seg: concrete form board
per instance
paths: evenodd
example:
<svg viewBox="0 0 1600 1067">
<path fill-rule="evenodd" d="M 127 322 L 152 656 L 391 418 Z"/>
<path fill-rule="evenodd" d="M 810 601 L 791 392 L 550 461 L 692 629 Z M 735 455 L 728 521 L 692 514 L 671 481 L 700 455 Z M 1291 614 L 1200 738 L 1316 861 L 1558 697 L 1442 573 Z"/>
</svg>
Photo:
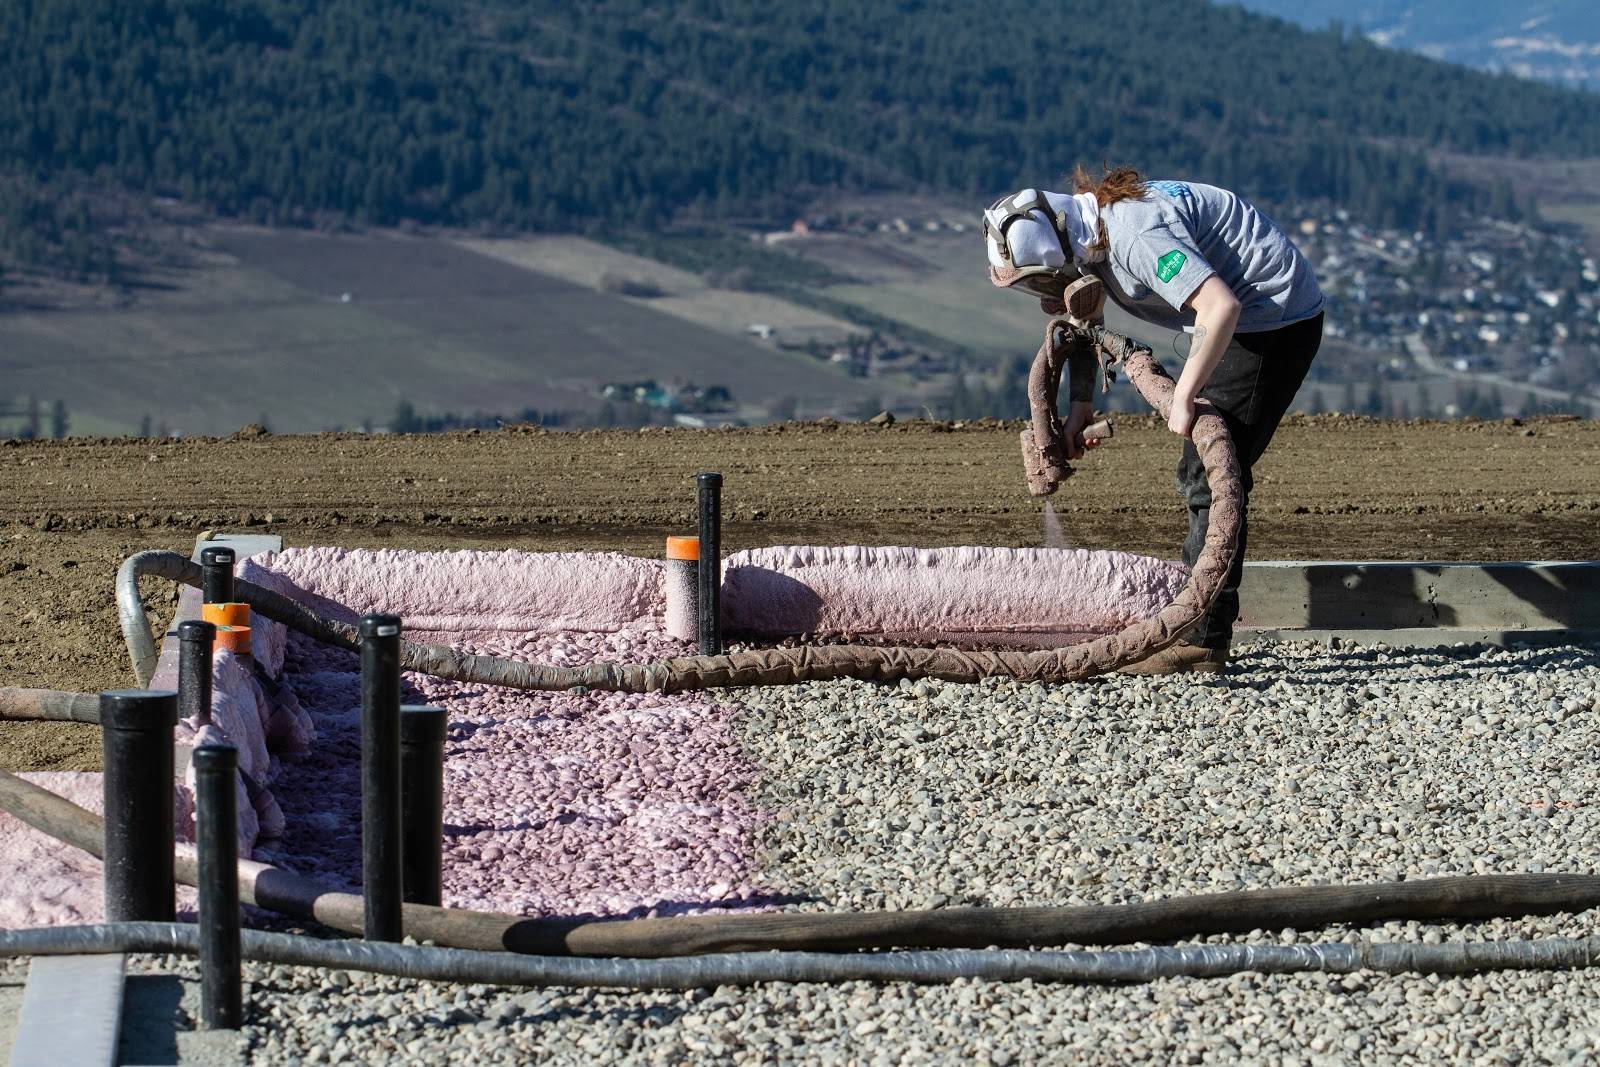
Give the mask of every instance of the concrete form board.
<svg viewBox="0 0 1600 1067">
<path fill-rule="evenodd" d="M 1240 591 L 1242 608 L 1240 628 L 1255 631 L 1342 631 L 1443 630 L 1484 633 L 1553 632 L 1600 632 L 1600 562 L 1439 563 L 1334 561 L 1328 562 L 1278 561 L 1246 564 Z"/>
<path fill-rule="evenodd" d="M 119 954 L 98 955 L 34 957 L 31 963 L 10 1057 L 11 1067 L 56 1067 L 63 1064 L 86 1065 L 116 1063 L 123 996 L 124 957 Z"/>
</svg>

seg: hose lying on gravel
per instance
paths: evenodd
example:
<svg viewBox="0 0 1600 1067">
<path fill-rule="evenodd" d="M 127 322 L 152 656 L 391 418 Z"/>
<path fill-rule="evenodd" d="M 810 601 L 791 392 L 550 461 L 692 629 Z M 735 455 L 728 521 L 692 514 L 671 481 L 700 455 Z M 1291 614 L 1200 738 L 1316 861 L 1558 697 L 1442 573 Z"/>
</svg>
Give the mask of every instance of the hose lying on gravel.
<svg viewBox="0 0 1600 1067">
<path fill-rule="evenodd" d="M 404 931 L 415 938 L 458 948 L 569 956 L 652 958 L 762 950 L 849 952 L 862 949 L 913 948 L 1021 948 L 1070 944 L 1125 944 L 1264 929 L 1310 929 L 1330 924 L 1407 920 L 1452 920 L 1582 911 L 1600 905 L 1600 875 L 1545 874 L 1454 877 L 1369 885 L 1289 887 L 1181 897 L 1120 905 L 948 909 L 851 913 L 763 913 L 626 920 L 546 919 L 409 904 L 403 905 Z M 330 891 L 309 879 L 256 861 L 239 861 L 240 897 L 247 903 L 358 935 L 363 929 L 363 902 L 360 895 Z M 99 857 L 102 851 L 103 821 L 91 812 L 7 772 L 0 772 L 0 808 L 39 830 Z M 193 848 L 181 847 L 175 861 L 176 879 L 189 886 L 197 882 Z"/>
<path fill-rule="evenodd" d="M 1048 683 L 1075 681 L 1112 671 L 1166 648 L 1203 614 L 1222 586 L 1234 558 L 1242 512 L 1242 486 L 1237 456 L 1223 420 L 1208 404 L 1201 404 L 1191 438 L 1204 464 L 1213 497 L 1203 550 L 1182 590 L 1161 612 L 1115 633 L 1085 643 L 1041 651 L 975 651 L 847 645 L 776 648 L 631 665 L 604 662 L 575 667 L 556 667 L 467 654 L 445 646 L 405 644 L 402 651 L 402 668 L 456 681 L 529 690 L 567 690 L 580 686 L 601 691 L 674 692 L 717 687 L 778 685 L 849 678 L 886 682 L 922 678 L 968 683 L 995 676 Z M 140 684 L 147 684 L 156 666 L 155 645 L 138 595 L 138 578 L 150 575 L 199 586 L 201 567 L 173 552 L 146 551 L 126 559 L 117 578 L 119 617 Z M 1050 322 L 1035 362 L 1055 362 L 1061 345 L 1082 345 L 1087 337 L 1121 362 L 1131 382 L 1164 417 L 1170 407 L 1174 383 L 1146 348 L 1115 334 L 1057 319 Z M 257 613 L 325 643 L 355 650 L 358 640 L 353 626 L 321 617 L 295 601 L 241 579 L 235 583 L 235 595 Z"/>
<path fill-rule="evenodd" d="M 273 964 L 362 971 L 413 979 L 518 986 L 554 986 L 676 990 L 769 982 L 946 982 L 961 978 L 993 981 L 1084 982 L 1137 982 L 1172 977 L 1214 977 L 1240 973 L 1357 972 L 1457 974 L 1497 969 L 1565 970 L 1592 967 L 1600 956 L 1600 941 L 1566 939 L 1438 944 L 1193 945 L 1112 951 L 930 951 L 861 954 L 787 953 L 742 953 L 670 960 L 592 959 L 534 956 L 365 941 L 333 941 L 247 929 L 240 938 L 244 958 Z M 199 953 L 198 926 L 172 923 L 126 923 L 0 932 L 0 956 L 123 953 Z"/>
<path fill-rule="evenodd" d="M 26 720 L 67 721 L 96 724 L 100 722 L 99 695 L 39 689 L 0 687 L 0 720 Z"/>
</svg>

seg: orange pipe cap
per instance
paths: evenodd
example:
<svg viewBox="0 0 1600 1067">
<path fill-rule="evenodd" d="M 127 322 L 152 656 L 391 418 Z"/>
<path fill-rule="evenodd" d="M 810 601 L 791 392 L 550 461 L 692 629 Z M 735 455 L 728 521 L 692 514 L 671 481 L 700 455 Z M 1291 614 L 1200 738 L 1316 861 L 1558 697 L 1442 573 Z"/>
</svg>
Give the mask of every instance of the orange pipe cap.
<svg viewBox="0 0 1600 1067">
<path fill-rule="evenodd" d="M 225 625 L 217 625 L 216 648 L 229 650 L 240 655 L 251 653 L 251 628 L 247 626 Z"/>
<path fill-rule="evenodd" d="M 666 540 L 666 559 L 696 561 L 700 559 L 699 540 L 698 536 L 668 536 Z"/>
</svg>

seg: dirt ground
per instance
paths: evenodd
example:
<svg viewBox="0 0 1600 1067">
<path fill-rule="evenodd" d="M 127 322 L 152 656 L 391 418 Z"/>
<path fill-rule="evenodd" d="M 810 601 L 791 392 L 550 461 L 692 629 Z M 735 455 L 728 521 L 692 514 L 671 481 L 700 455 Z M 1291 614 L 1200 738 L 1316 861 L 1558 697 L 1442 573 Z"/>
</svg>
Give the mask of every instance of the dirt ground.
<svg viewBox="0 0 1600 1067">
<path fill-rule="evenodd" d="M 426 436 L 342 435 L 0 442 L 0 685 L 95 691 L 133 683 L 116 622 L 113 589 L 115 569 L 128 554 L 147 547 L 191 551 L 196 536 L 207 529 L 278 533 L 291 545 L 334 544 L 352 547 L 603 549 L 652 554 L 667 533 L 693 532 L 694 472 L 712 468 L 724 472 L 724 536 L 727 549 L 785 543 L 1038 545 L 1043 539 L 1040 503 L 1025 492 L 1015 424 L 916 422 L 889 426 L 806 424 L 723 431 L 660 430 L 557 433 L 523 429 Z M 1562 419 L 1512 423 L 1396 423 L 1336 416 L 1291 418 L 1255 472 L 1250 557 L 1468 560 L 1600 558 L 1600 424 Z M 1070 543 L 1176 557 L 1184 523 L 1172 486 L 1176 440 L 1149 417 L 1119 419 L 1116 439 L 1085 461 L 1053 500 Z M 92 728 L 66 724 L 0 725 L 0 766 L 11 769 L 83 769 L 98 765 L 98 736 Z M 171 590 L 146 590 L 152 611 L 170 610 Z"/>
</svg>

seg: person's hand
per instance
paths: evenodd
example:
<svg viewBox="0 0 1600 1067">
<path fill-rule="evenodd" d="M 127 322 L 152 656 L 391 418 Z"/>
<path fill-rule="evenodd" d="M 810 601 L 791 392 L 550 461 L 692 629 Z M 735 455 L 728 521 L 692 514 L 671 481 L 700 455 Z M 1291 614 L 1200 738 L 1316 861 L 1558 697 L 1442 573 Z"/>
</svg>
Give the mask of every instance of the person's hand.
<svg viewBox="0 0 1600 1067">
<path fill-rule="evenodd" d="M 1066 452 L 1068 461 L 1082 458 L 1086 450 L 1098 446 L 1101 442 L 1097 439 L 1085 440 L 1082 436 L 1082 430 L 1094 421 L 1094 411 L 1092 402 L 1075 401 L 1070 404 L 1068 415 L 1063 426 Z"/>
<path fill-rule="evenodd" d="M 1180 391 L 1175 391 L 1169 412 L 1168 427 L 1172 432 L 1186 439 L 1190 438 L 1196 421 L 1196 406 L 1194 398 Z"/>
</svg>

